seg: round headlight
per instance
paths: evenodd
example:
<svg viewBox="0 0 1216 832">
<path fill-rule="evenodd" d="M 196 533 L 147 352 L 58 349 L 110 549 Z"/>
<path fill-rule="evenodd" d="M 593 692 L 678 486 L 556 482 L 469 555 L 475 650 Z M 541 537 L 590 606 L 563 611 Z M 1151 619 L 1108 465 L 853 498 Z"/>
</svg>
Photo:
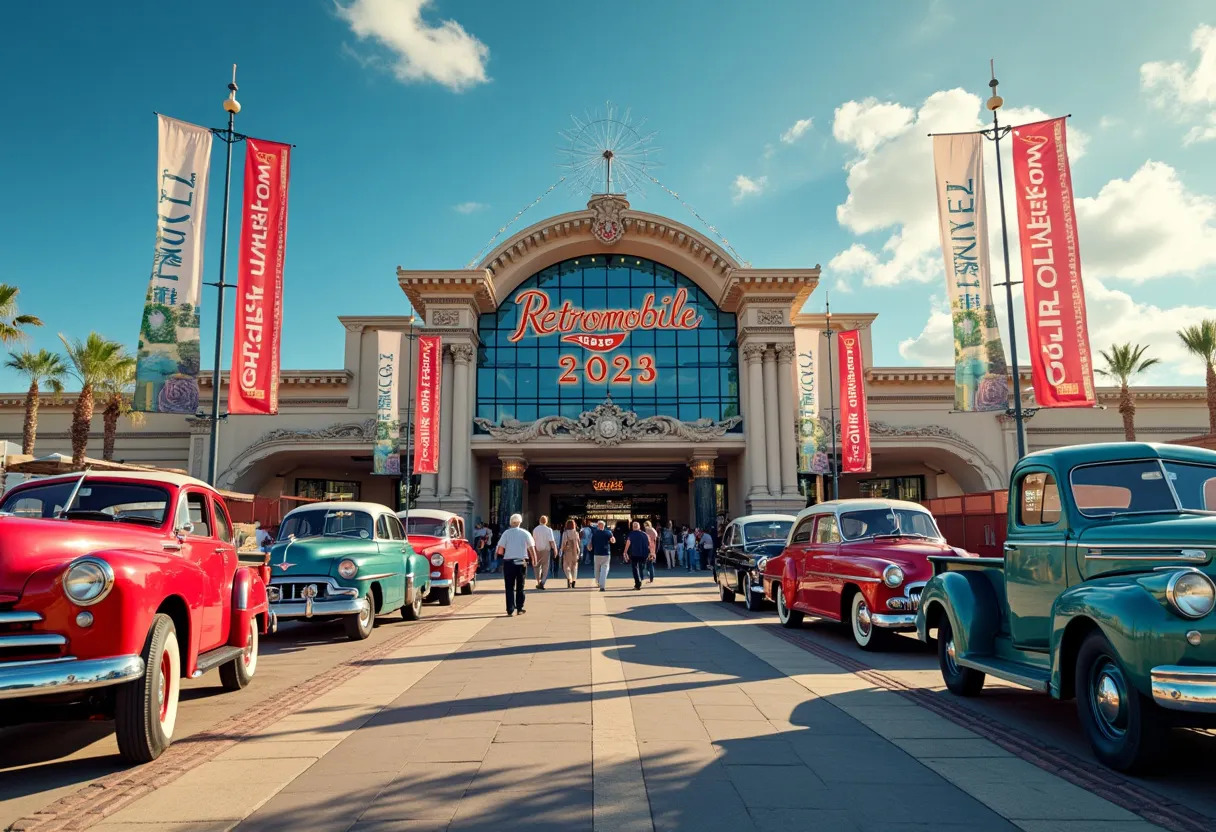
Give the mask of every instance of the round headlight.
<svg viewBox="0 0 1216 832">
<path fill-rule="evenodd" d="M 882 577 L 884 584 L 891 588 L 898 588 L 903 582 L 905 577 L 902 568 L 892 563 L 883 570 Z"/>
<path fill-rule="evenodd" d="M 349 580 L 354 578 L 358 571 L 358 566 L 353 560 L 345 559 L 338 564 L 338 573 L 341 578 Z"/>
<path fill-rule="evenodd" d="M 436 553 L 431 555 L 430 559 L 430 563 L 434 566 L 442 566 L 444 562 L 443 554 Z"/>
<path fill-rule="evenodd" d="M 114 580 L 114 573 L 108 563 L 94 558 L 87 558 L 76 561 L 69 566 L 65 574 L 63 582 L 64 590 L 69 599 L 78 605 L 85 606 L 97 603 L 104 599 L 112 587 Z"/>
<path fill-rule="evenodd" d="M 768 557 L 763 555 L 757 562 L 757 567 L 758 571 L 763 572 L 765 568 L 768 561 Z"/>
<path fill-rule="evenodd" d="M 1167 598 L 1176 612 L 1185 617 L 1192 618 L 1200 618 L 1211 612 L 1216 603 L 1216 584 L 1206 575 L 1197 571 L 1183 571 L 1175 574 L 1167 585 L 1166 592 Z"/>
</svg>

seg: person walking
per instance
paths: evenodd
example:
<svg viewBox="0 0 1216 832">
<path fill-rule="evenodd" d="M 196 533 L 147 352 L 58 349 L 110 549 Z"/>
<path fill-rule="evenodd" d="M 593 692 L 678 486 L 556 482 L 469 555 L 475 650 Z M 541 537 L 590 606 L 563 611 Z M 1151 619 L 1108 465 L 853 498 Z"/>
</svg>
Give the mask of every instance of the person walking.
<svg viewBox="0 0 1216 832">
<path fill-rule="evenodd" d="M 524 588 L 527 566 L 530 561 L 535 566 L 538 560 L 534 537 L 525 529 L 521 528 L 523 517 L 519 514 L 512 514 L 509 521 L 510 527 L 502 533 L 497 546 L 497 554 L 502 558 L 506 600 L 506 615 L 511 616 L 516 612 L 524 614 L 525 593 Z"/>
<path fill-rule="evenodd" d="M 685 565 L 687 561 L 685 542 L 688 530 L 686 526 L 682 526 L 677 530 L 676 537 L 676 547 L 677 567 Z"/>
<path fill-rule="evenodd" d="M 473 534 L 473 545 L 478 557 L 478 571 L 488 570 L 490 566 L 490 553 L 489 540 L 490 534 L 489 530 L 483 522 L 477 522 Z"/>
<path fill-rule="evenodd" d="M 612 532 L 606 529 L 604 520 L 599 520 L 592 534 L 590 540 L 590 545 L 594 560 L 594 567 L 596 579 L 600 592 L 604 592 L 606 588 L 606 582 L 612 555 L 611 547 L 616 543 L 616 539 Z"/>
<path fill-rule="evenodd" d="M 648 520 L 643 523 L 643 530 L 649 538 L 650 545 L 648 558 L 646 562 L 646 566 L 649 582 L 653 583 L 654 577 L 654 567 L 659 547 L 659 536 L 651 521 Z"/>
<path fill-rule="evenodd" d="M 537 526 L 533 529 L 532 534 L 536 546 L 537 558 L 534 564 L 534 572 L 537 590 L 544 590 L 552 559 L 555 557 L 557 549 L 553 531 L 548 525 L 548 519 L 546 515 L 541 515 Z"/>
<path fill-rule="evenodd" d="M 664 527 L 660 536 L 661 550 L 663 554 L 666 566 L 669 570 L 678 566 L 676 550 L 676 535 L 672 521 L 669 520 Z"/>
<path fill-rule="evenodd" d="M 580 534 L 583 561 L 589 564 L 591 564 L 592 554 L 591 540 L 594 529 L 593 525 L 588 519 L 584 518 Z"/>
<path fill-rule="evenodd" d="M 651 537 L 642 528 L 640 523 L 634 521 L 630 532 L 627 537 L 624 552 L 624 559 L 631 565 L 635 584 L 634 589 L 639 591 L 642 586 L 642 579 L 645 565 L 652 562 Z"/>
<path fill-rule="evenodd" d="M 711 568 L 714 552 L 714 538 L 708 529 L 702 531 L 699 545 L 701 557 L 699 566 L 701 570 Z"/>
<path fill-rule="evenodd" d="M 697 564 L 699 555 L 698 548 L 698 540 L 700 532 L 699 527 L 688 530 L 685 539 L 686 565 L 686 571 L 690 572 L 700 568 Z"/>
<path fill-rule="evenodd" d="M 563 568 L 567 581 L 568 588 L 575 588 L 580 557 L 582 550 L 581 536 L 573 519 L 568 519 L 562 533 L 560 547 Z"/>
</svg>

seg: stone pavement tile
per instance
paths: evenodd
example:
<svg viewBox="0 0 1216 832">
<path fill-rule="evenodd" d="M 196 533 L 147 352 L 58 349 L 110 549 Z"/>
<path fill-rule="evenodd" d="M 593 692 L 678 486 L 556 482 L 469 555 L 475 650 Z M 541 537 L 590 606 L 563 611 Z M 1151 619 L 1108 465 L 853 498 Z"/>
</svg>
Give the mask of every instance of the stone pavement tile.
<svg viewBox="0 0 1216 832">
<path fill-rule="evenodd" d="M 704 784 L 698 783 L 681 790 L 677 788 L 657 793 L 648 790 L 654 832 L 687 832 L 692 829 L 698 832 L 748 832 L 755 829 L 747 808 L 729 784 Z M 639 799 L 646 799 L 644 794 Z M 708 789 L 703 787 L 713 785 Z"/>
<path fill-rule="evenodd" d="M 424 820 L 359 821 L 346 832 L 446 832 L 449 828 L 448 822 L 434 819 Z"/>
<path fill-rule="evenodd" d="M 687 695 L 695 705 L 724 705 L 751 706 L 752 702 L 742 690 L 733 685 L 720 685 L 690 690 Z"/>
<path fill-rule="evenodd" d="M 847 810 L 840 809 L 790 808 L 753 808 L 748 809 L 757 832 L 793 832 L 800 830 L 819 832 L 864 832 L 852 818 Z"/>
<path fill-rule="evenodd" d="M 664 720 L 656 715 L 645 720 L 637 719 L 635 723 L 637 737 L 652 741 L 710 741 L 710 736 L 702 722 L 695 718 L 684 718 Z"/>
<path fill-rule="evenodd" d="M 495 720 L 477 719 L 472 717 L 459 716 L 461 717 L 446 717 L 432 724 L 426 735 L 430 738 L 471 738 L 492 737 L 499 731 L 500 723 Z"/>
<path fill-rule="evenodd" d="M 583 694 L 583 701 L 548 704 L 529 705 L 522 702 L 515 702 L 506 711 L 500 721 L 504 724 L 545 724 L 558 722 L 573 723 L 591 723 L 592 719 L 590 696 Z M 526 694 L 516 694 L 515 697 L 526 697 Z"/>
<path fill-rule="evenodd" d="M 703 720 L 703 725 L 711 740 L 718 741 L 773 736 L 778 732 L 768 721 L 728 720 L 708 720 Z"/>
<path fill-rule="evenodd" d="M 796 696 L 750 695 L 755 708 L 766 718 L 788 721 L 793 713 L 806 702 L 810 701 L 814 696 L 805 690 L 803 696 Z"/>
<path fill-rule="evenodd" d="M 702 704 L 694 706 L 699 717 L 704 720 L 711 721 L 731 721 L 735 720 L 748 721 L 765 721 L 766 717 L 762 712 L 753 706 L 711 705 Z"/>
<path fill-rule="evenodd" d="M 868 715 L 859 716 L 857 720 L 887 739 L 979 739 L 977 734 L 950 721 L 927 712 L 899 718 L 875 718 Z"/>
<path fill-rule="evenodd" d="M 980 738 L 970 739 L 957 739 L 893 738 L 891 742 L 916 758 L 930 757 L 935 758 L 962 757 L 993 757 L 1008 756 L 1007 752 L 988 740 Z"/>
<path fill-rule="evenodd" d="M 237 832 L 303 832 L 310 830 L 329 832 L 346 830 L 373 799 L 376 793 L 374 787 L 345 794 L 325 793 L 280 793 L 268 801 L 236 827 Z"/>
<path fill-rule="evenodd" d="M 1129 821 L 1059 820 L 1021 820 L 1016 822 L 1016 826 L 1026 832 L 1162 832 L 1162 827 L 1142 820 Z"/>
<path fill-rule="evenodd" d="M 1075 820 L 1134 821 L 1140 819 L 1126 810 L 1021 759 L 1007 755 L 994 758 L 924 758 L 921 762 L 998 812 L 1001 816 L 1014 820 Z M 1017 783 L 1017 789 L 1008 788 L 1011 783 Z"/>
<path fill-rule="evenodd" d="M 236 821 L 213 821 L 211 822 L 172 822 L 166 823 L 150 822 L 146 823 L 120 822 L 115 823 L 105 822 L 88 827 L 101 832 L 227 832 L 235 826 Z"/>
<path fill-rule="evenodd" d="M 353 734 L 320 759 L 310 770 L 310 774 L 341 774 L 365 772 L 396 772 L 404 765 L 408 748 L 411 744 L 392 740 L 371 730 L 363 730 Z"/>
<path fill-rule="evenodd" d="M 944 782 L 937 784 L 920 784 L 886 783 L 881 786 L 881 800 L 875 800 L 876 786 L 868 783 L 832 784 L 831 789 L 852 811 L 863 829 L 898 829 L 894 822 L 905 823 L 904 829 L 920 829 L 950 828 L 951 824 L 968 826 L 973 830 L 985 832 L 1017 829 L 993 810 L 955 786 Z M 932 807 L 932 820 L 915 819 L 918 813 L 928 812 L 926 807 Z"/>
<path fill-rule="evenodd" d="M 801 765 L 783 766 L 753 766 L 747 765 L 733 766 L 727 765 L 726 770 L 737 792 L 747 807 L 780 808 L 848 808 L 835 791 L 826 785 L 807 768 Z"/>
<path fill-rule="evenodd" d="M 788 741 L 803 762 L 828 783 L 874 783 L 895 782 L 941 784 L 940 776 L 891 743 L 873 734 L 868 737 L 818 737 L 811 734 L 804 733 L 791 737 Z"/>
<path fill-rule="evenodd" d="M 500 791 L 469 794 L 461 802 L 448 830 L 499 832 L 509 829 L 525 829 L 529 832 L 567 832 L 592 832 L 592 790 L 567 788 L 530 791 Z"/>
<path fill-rule="evenodd" d="M 447 739 L 442 742 L 420 742 L 412 744 L 405 749 L 403 755 L 404 760 L 410 763 L 443 762 L 461 762 L 480 761 L 484 759 L 492 741 L 490 737 L 479 737 L 475 738 L 455 738 Z"/>
<path fill-rule="evenodd" d="M 494 743 L 545 742 L 583 742 L 590 743 L 592 733 L 590 724 L 569 723 L 517 725 L 508 724 L 501 725 L 494 736 Z"/>
<path fill-rule="evenodd" d="M 359 820 L 412 819 L 441 819 L 448 821 L 454 816 L 457 806 L 476 777 L 479 765 L 475 763 L 458 764 L 433 764 L 401 775 L 384 786 Z"/>
<path fill-rule="evenodd" d="M 278 794 L 282 795 L 296 793 L 337 796 L 370 793 L 372 798 L 382 788 L 393 781 L 397 771 L 354 772 L 344 773 L 334 767 L 323 770 L 310 769 L 285 786 Z"/>
<path fill-rule="evenodd" d="M 282 757 L 305 758 L 305 757 L 318 758 L 330 751 L 342 740 L 339 736 L 332 739 L 299 741 L 287 740 L 273 742 L 250 740 L 238 742 L 215 759 L 222 760 L 276 759 Z"/>
<path fill-rule="evenodd" d="M 802 765 L 803 761 L 792 744 L 780 735 L 776 735 L 770 738 L 757 738 L 745 740 L 726 740 L 713 743 L 716 754 L 723 765 L 764 766 Z"/>
</svg>

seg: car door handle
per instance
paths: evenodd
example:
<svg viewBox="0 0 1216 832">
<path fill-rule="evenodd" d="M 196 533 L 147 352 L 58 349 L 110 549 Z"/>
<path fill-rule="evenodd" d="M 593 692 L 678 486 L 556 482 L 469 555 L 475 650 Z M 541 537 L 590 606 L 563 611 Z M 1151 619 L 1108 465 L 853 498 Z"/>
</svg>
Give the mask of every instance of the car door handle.
<svg viewBox="0 0 1216 832">
<path fill-rule="evenodd" d="M 1003 543 L 1003 550 L 1007 551 L 1011 551 L 1017 549 L 1017 544 L 1009 542 Z"/>
</svg>

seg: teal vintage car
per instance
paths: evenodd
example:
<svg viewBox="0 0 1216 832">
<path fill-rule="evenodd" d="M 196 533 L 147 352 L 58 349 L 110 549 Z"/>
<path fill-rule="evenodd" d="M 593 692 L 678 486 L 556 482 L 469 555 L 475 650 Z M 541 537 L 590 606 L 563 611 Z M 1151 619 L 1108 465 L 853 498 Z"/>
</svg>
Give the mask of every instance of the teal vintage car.
<svg viewBox="0 0 1216 832">
<path fill-rule="evenodd" d="M 1171 727 L 1211 726 L 1216 709 L 1216 564 L 1216 452 L 1191 447 L 1131 442 L 1067 447 L 1033 453 L 1018 462 L 1011 476 L 1007 537 L 1002 558 L 931 556 L 935 573 L 923 590 L 916 624 L 920 638 L 927 643 L 935 630 L 942 677 L 952 693 L 978 696 L 987 673 L 1063 699 L 1076 697 L 1079 720 L 1098 760 L 1122 771 L 1146 770 L 1161 756 Z"/>
<path fill-rule="evenodd" d="M 292 510 L 283 520 L 268 559 L 272 577 L 268 591 L 270 606 L 280 620 L 340 618 L 350 640 L 365 640 L 374 628 L 376 616 L 399 610 L 405 620 L 416 620 L 421 616 L 422 600 L 431 587 L 428 560 L 414 551 L 397 516 L 387 506 L 362 502 L 325 502 L 308 504 Z"/>
</svg>

